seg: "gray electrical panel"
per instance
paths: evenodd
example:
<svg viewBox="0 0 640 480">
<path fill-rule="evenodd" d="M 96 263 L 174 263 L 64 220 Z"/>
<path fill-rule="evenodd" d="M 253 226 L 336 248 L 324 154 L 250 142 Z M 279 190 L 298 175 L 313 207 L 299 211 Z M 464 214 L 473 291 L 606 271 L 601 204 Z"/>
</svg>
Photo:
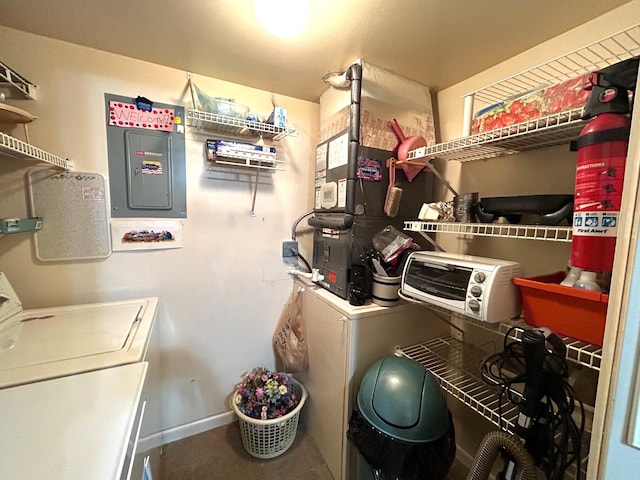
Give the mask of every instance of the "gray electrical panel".
<svg viewBox="0 0 640 480">
<path fill-rule="evenodd" d="M 171 138 L 162 132 L 147 132 L 143 131 L 137 132 L 126 130 L 125 136 L 127 169 L 126 167 L 128 207 L 132 209 L 154 209 L 169 210 L 173 207 L 172 190 L 172 163 Z"/>
<path fill-rule="evenodd" d="M 107 114 L 107 133 L 109 168 L 109 181 L 111 201 L 111 217 L 185 218 L 187 214 L 186 205 L 186 178 L 184 124 L 184 107 L 155 103 L 138 108 L 137 99 L 109 94 L 105 94 L 105 106 Z"/>
</svg>

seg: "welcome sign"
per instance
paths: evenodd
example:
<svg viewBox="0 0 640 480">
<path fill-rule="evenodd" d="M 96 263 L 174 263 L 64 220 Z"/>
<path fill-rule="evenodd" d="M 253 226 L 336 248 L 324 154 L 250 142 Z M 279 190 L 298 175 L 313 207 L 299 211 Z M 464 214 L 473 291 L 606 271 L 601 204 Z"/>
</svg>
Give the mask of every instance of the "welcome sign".
<svg viewBox="0 0 640 480">
<path fill-rule="evenodd" d="M 161 131 L 173 132 L 174 128 L 174 109 L 168 108 L 153 108 L 149 111 L 139 110 L 135 104 L 114 101 L 110 101 L 109 106 L 109 125 L 126 128 L 137 128 Z"/>
</svg>

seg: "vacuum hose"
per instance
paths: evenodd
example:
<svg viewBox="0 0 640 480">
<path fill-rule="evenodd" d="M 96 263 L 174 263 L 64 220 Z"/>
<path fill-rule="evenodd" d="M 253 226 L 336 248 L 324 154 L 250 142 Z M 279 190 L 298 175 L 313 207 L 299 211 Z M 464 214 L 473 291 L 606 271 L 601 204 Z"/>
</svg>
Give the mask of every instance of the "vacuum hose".
<svg viewBox="0 0 640 480">
<path fill-rule="evenodd" d="M 534 461 L 518 437 L 502 431 L 493 431 L 486 434 L 481 443 L 468 476 L 466 480 L 487 480 L 491 472 L 494 463 L 498 455 L 504 450 L 512 457 L 515 464 L 515 480 L 536 480 L 537 476 Z"/>
</svg>

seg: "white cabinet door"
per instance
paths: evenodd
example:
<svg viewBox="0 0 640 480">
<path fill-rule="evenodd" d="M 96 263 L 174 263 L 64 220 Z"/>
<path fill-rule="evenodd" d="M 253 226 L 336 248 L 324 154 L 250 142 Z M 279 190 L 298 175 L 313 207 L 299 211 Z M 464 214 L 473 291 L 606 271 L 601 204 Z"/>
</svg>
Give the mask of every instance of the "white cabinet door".
<svg viewBox="0 0 640 480">
<path fill-rule="evenodd" d="M 346 455 L 344 429 L 345 391 L 348 383 L 346 378 L 348 333 L 348 323 L 341 313 L 314 295 L 307 288 L 303 297 L 303 316 L 306 331 L 309 357 L 309 370 L 299 377 L 309 392 L 309 398 L 302 412 L 303 420 L 322 455 L 331 473 L 336 480 L 344 478 L 344 459 Z"/>
</svg>

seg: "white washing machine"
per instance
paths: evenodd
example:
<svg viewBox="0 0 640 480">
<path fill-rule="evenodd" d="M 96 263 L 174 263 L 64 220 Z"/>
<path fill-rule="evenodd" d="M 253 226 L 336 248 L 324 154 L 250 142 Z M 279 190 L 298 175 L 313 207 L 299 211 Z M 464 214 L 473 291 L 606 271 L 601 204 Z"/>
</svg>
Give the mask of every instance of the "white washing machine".
<svg viewBox="0 0 640 480">
<path fill-rule="evenodd" d="M 85 385 L 90 378 L 119 378 L 122 366 L 145 370 L 141 376 L 148 381 L 146 356 L 157 314 L 158 297 L 151 297 L 129 300 L 25 310 L 6 276 L 0 272 L 0 400 L 15 401 L 18 392 L 30 392 L 31 398 L 42 389 L 52 389 L 51 385 Z M 134 479 L 151 478 L 150 469 L 140 467 L 140 462 L 148 460 L 147 452 L 134 449 L 130 454 L 132 461 L 126 477 Z M 146 415 L 140 417 L 138 435 L 145 432 L 151 425 L 161 423 L 157 417 L 161 409 L 157 407 L 150 409 L 145 392 L 138 392 L 140 403 L 156 413 L 152 416 Z M 75 424 L 85 425 L 87 419 L 80 421 L 68 415 L 65 425 L 71 429 Z M 58 460 L 56 448 L 46 453 L 48 461 L 54 463 Z M 105 455 L 110 451 L 102 449 L 96 455 Z M 0 443 L 9 437 L 4 431 Z M 158 365 L 149 365 L 148 370 L 157 369 Z M 39 428 L 46 429 L 48 425 L 42 424 Z M 67 478 L 63 476 L 50 478 Z"/>
<path fill-rule="evenodd" d="M 153 325 L 157 316 L 158 298 L 152 297 L 130 300 L 25 310 L 5 274 L 0 273 L 0 389 L 114 366 L 144 361 Z"/>
<path fill-rule="evenodd" d="M 0 452 L 1 478 L 9 480 L 68 480 L 77 479 L 106 480 L 143 480 L 142 473 L 133 474 L 133 459 L 145 403 L 141 396 L 147 368 L 146 361 L 130 364 L 0 389 L 0 411 L 5 412 L 0 421 Z"/>
</svg>

